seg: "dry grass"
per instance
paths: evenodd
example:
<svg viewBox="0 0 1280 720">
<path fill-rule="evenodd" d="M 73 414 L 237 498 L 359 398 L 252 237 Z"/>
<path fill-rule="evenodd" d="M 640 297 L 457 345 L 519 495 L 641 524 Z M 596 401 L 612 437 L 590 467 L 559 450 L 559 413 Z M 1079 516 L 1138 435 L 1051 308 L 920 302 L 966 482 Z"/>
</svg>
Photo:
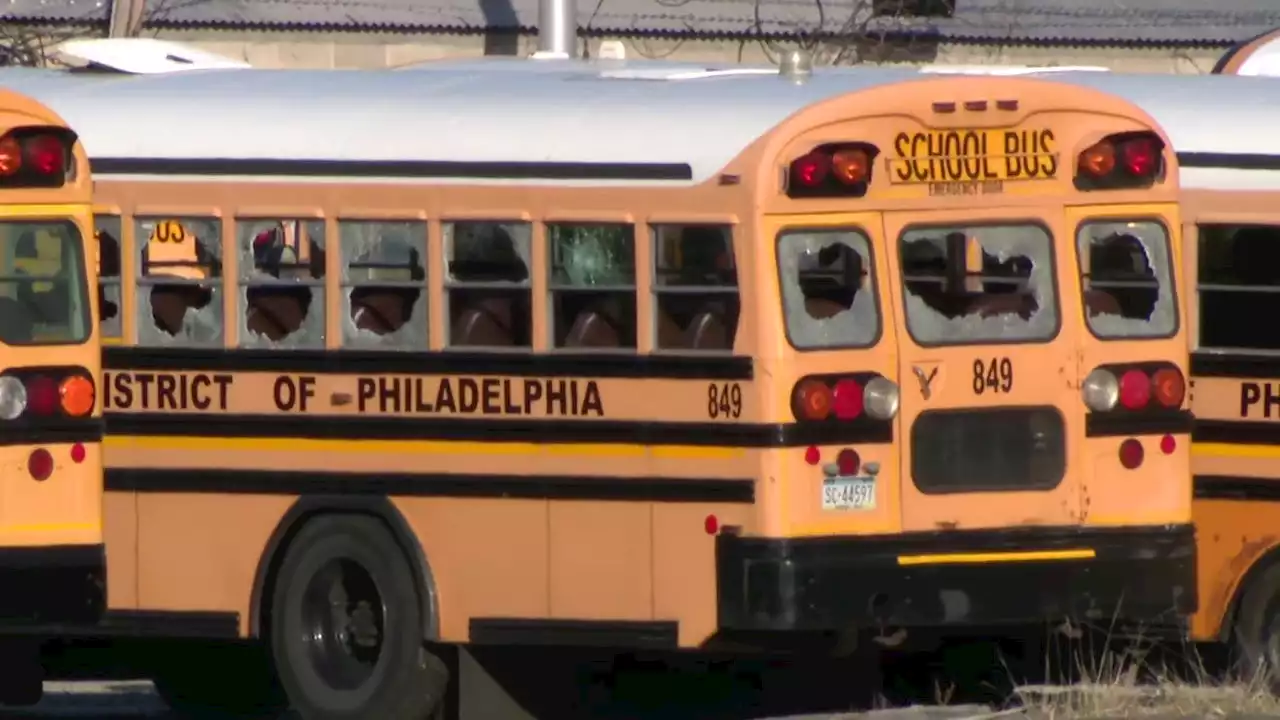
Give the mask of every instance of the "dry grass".
<svg viewBox="0 0 1280 720">
<path fill-rule="evenodd" d="M 1192 649 L 1179 658 L 1177 673 L 1169 671 L 1167 661 L 1151 662 L 1149 650 L 1135 646 L 1131 650 L 1106 652 L 1087 666 L 1078 663 L 1080 681 L 1069 685 L 1032 685 L 1015 688 L 1015 695 L 1025 715 L 1037 718 L 1071 720 L 1138 717 L 1179 719 L 1280 718 L 1280 698 L 1271 692 L 1272 682 L 1262 673 L 1252 673 L 1247 677 L 1223 677 L 1208 670 Z"/>
</svg>

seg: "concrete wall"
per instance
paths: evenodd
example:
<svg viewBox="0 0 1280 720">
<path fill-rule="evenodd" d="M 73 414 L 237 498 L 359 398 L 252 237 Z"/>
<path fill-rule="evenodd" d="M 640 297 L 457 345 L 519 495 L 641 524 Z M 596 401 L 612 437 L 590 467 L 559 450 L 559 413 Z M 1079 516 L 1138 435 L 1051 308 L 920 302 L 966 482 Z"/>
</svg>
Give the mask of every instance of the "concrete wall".
<svg viewBox="0 0 1280 720">
<path fill-rule="evenodd" d="M 389 67 L 442 58 L 493 55 L 526 55 L 535 48 L 536 38 L 503 33 L 490 35 L 356 34 L 280 32 L 165 31 L 157 37 L 186 42 L 266 68 L 370 68 Z M 864 48 L 865 55 L 894 61 L 978 64 L 1017 64 L 1102 65 L 1118 70 L 1181 73 L 1207 73 L 1226 48 L 1185 50 L 1108 47 L 1067 47 L 995 46 L 945 44 L 907 48 Z M 666 58 L 690 61 L 734 61 L 754 63 L 768 62 L 777 52 L 756 41 L 702 40 L 648 40 L 623 39 L 628 57 Z M 594 49 L 600 42 L 592 39 L 590 46 Z"/>
</svg>

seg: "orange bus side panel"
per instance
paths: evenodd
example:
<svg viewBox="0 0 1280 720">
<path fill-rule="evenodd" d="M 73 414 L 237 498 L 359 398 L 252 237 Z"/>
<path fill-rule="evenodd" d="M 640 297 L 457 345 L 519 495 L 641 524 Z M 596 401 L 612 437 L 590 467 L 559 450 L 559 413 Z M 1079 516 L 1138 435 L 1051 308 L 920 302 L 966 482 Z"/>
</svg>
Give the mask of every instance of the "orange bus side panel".
<svg viewBox="0 0 1280 720">
<path fill-rule="evenodd" d="M 1197 553 L 1200 611 L 1193 617 L 1192 634 L 1196 641 L 1211 641 L 1219 639 L 1225 617 L 1246 575 L 1258 560 L 1280 546 L 1280 525 L 1275 521 L 1280 507 L 1273 503 L 1227 500 L 1198 500 L 1192 503 L 1198 543 Z"/>
</svg>

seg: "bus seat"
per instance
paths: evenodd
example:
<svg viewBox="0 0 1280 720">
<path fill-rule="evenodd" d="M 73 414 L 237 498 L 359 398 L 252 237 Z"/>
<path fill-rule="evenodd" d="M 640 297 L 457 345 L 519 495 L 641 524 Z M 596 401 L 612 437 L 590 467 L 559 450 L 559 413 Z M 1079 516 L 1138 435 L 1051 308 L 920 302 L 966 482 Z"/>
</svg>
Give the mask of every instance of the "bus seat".
<svg viewBox="0 0 1280 720">
<path fill-rule="evenodd" d="M 1002 315 L 1016 315 L 1025 320 L 1029 319 L 1035 310 L 1034 296 L 1029 293 L 1012 293 L 1008 294 L 991 294 L 980 296 L 969 307 L 967 314 L 976 314 L 984 318 Z"/>
<path fill-rule="evenodd" d="M 410 298 L 398 288 L 367 287 L 354 289 L 351 293 L 351 316 L 357 328 L 384 335 L 394 332 L 402 326 L 407 319 L 410 307 Z"/>
<path fill-rule="evenodd" d="M 1089 317 L 1105 314 L 1122 315 L 1122 309 L 1116 297 L 1110 293 L 1102 290 L 1093 289 L 1084 292 L 1083 299 Z"/>
<path fill-rule="evenodd" d="M 30 343 L 34 338 L 34 324 L 29 314 L 20 302 L 12 298 L 0 296 L 0 341 L 11 344 Z"/>
<path fill-rule="evenodd" d="M 158 284 L 152 287 L 150 297 L 153 321 L 157 328 L 173 336 L 179 335 L 182 331 L 184 319 L 188 308 L 203 308 L 211 299 L 211 293 L 204 288 L 196 286 Z"/>
<path fill-rule="evenodd" d="M 565 340 L 565 347 L 594 347 L 615 348 L 621 345 L 619 335 L 613 324 L 605 314 L 593 309 L 587 309 L 578 314 Z"/>
<path fill-rule="evenodd" d="M 450 344 L 454 346 L 470 346 L 509 347 L 516 343 L 511 331 L 512 305 L 510 299 L 500 298 L 487 298 L 462 309 L 454 325 Z"/>
<path fill-rule="evenodd" d="M 731 350 L 727 325 L 720 313 L 713 310 L 704 310 L 695 316 L 686 331 L 687 339 L 684 346 L 697 350 Z"/>
<path fill-rule="evenodd" d="M 805 309 L 808 315 L 814 319 L 821 320 L 828 319 L 836 315 L 849 309 L 849 308 L 835 301 L 819 298 L 806 298 L 805 303 Z"/>
<path fill-rule="evenodd" d="M 306 303 L 292 291 L 293 289 L 272 288 L 260 289 L 256 292 L 250 291 L 246 316 L 246 328 L 253 332 L 266 337 L 272 341 L 279 341 L 300 329 L 307 315 Z"/>
<path fill-rule="evenodd" d="M 659 310 L 657 314 L 657 320 L 658 348 L 663 349 L 679 349 L 688 347 L 685 333 L 673 319 L 666 313 Z"/>
</svg>

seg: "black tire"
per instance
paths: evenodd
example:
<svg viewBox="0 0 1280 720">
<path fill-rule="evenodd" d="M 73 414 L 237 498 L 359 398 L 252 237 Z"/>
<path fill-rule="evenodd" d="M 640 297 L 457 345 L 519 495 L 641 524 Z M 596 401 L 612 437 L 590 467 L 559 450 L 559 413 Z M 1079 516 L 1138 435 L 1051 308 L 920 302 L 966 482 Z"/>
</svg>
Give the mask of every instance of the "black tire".
<svg viewBox="0 0 1280 720">
<path fill-rule="evenodd" d="M 289 545 L 276 578 L 273 592 L 270 634 L 274 661 L 292 706 L 304 720 L 421 720 L 442 712 L 449 676 L 447 665 L 423 645 L 424 616 L 412 568 L 390 532 L 376 519 L 355 515 L 326 515 L 308 522 Z"/>
<path fill-rule="evenodd" d="M 287 700 L 276 676 L 266 649 L 257 643 L 209 643 L 188 642 L 166 645 L 158 651 L 150 652 L 146 662 L 158 695 L 181 716 L 198 720 L 212 720 L 220 718 L 276 718 L 287 706 Z"/>
<path fill-rule="evenodd" d="M 1236 672 L 1248 678 L 1258 677 L 1259 673 L 1276 689 L 1280 689 L 1280 685 L 1277 681 L 1280 668 L 1280 564 L 1267 568 L 1248 582 L 1240 601 L 1233 628 L 1232 660 Z"/>
</svg>

